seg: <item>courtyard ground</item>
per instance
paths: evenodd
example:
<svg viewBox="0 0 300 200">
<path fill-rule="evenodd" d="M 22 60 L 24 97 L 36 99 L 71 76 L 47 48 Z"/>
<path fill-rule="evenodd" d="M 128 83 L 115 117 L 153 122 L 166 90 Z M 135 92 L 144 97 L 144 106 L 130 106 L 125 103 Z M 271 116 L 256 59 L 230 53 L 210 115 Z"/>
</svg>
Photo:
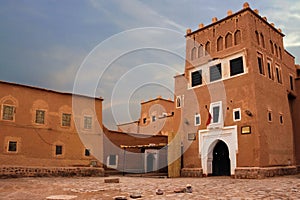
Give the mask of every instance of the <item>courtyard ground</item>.
<svg viewBox="0 0 300 200">
<path fill-rule="evenodd" d="M 105 177 L 91 177 L 69 178 L 58 177 L 56 178 L 28 178 L 0 179 L 0 199 L 7 200 L 12 199 L 23 200 L 28 199 L 32 200 L 53 199 L 75 199 L 104 200 L 108 199 L 112 200 L 114 196 L 126 196 L 128 200 L 131 194 L 138 193 L 142 194 L 142 199 L 155 199 L 159 200 L 186 199 L 236 199 L 300 199 L 300 175 L 291 176 L 277 177 L 258 180 L 233 179 L 229 177 L 186 178 L 176 178 L 172 179 L 166 178 L 125 177 L 121 176 Z M 173 193 L 177 189 L 185 188 L 187 184 L 192 184 L 193 193 Z M 110 178 L 119 178 L 120 183 L 104 183 L 104 179 Z M 164 191 L 164 195 L 156 195 L 156 189 L 160 189 Z"/>
</svg>

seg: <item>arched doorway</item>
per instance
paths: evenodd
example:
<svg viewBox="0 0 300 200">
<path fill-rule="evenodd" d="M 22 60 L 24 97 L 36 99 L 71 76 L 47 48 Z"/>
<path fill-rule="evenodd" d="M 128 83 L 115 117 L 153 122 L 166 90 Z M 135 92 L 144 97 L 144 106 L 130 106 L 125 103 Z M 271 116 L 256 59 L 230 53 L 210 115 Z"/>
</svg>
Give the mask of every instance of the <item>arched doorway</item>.
<svg viewBox="0 0 300 200">
<path fill-rule="evenodd" d="M 230 176 L 230 166 L 229 151 L 227 145 L 223 141 L 219 140 L 217 144 L 215 146 L 213 150 L 213 158 L 212 165 L 213 175 L 216 176 Z"/>
</svg>

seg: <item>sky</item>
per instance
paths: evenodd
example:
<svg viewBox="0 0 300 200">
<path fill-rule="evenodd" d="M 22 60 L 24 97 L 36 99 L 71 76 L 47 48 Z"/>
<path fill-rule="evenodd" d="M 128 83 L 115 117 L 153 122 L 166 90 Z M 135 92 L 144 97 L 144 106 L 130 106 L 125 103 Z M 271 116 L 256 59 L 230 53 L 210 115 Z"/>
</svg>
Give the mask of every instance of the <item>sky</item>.
<svg viewBox="0 0 300 200">
<path fill-rule="evenodd" d="M 94 0 L 0 0 L 0 80 L 66 92 L 71 92 L 104 98 L 103 107 L 103 122 L 109 128 L 114 129 L 116 124 L 123 123 L 135 120 L 139 117 L 140 101 L 147 100 L 160 96 L 173 99 L 174 81 L 173 76 L 184 71 L 185 41 L 184 37 L 187 27 L 196 30 L 199 23 L 210 24 L 213 17 L 220 19 L 226 17 L 227 10 L 231 9 L 234 13 L 241 10 L 244 2 L 239 0 L 225 1 L 217 0 L 213 1 L 195 0 Z M 250 8 L 259 10 L 261 16 L 266 16 L 269 22 L 273 22 L 277 28 L 281 28 L 285 36 L 284 40 L 285 48 L 296 57 L 296 62 L 300 64 L 300 3 L 293 0 L 272 0 L 256 1 L 249 1 Z"/>
</svg>

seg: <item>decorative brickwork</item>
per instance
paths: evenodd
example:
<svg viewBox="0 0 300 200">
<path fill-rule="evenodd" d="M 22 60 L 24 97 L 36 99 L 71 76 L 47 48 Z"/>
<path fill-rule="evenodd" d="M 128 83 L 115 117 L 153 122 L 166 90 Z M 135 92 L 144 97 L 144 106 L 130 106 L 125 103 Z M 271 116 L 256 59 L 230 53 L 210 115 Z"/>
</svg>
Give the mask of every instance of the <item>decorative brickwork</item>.
<svg viewBox="0 0 300 200">
<path fill-rule="evenodd" d="M 297 167 L 293 166 L 289 166 L 285 167 L 269 167 L 265 168 L 251 167 L 244 167 L 236 168 L 235 173 L 235 178 L 246 179 L 258 179 L 270 177 L 286 175 L 292 175 L 297 173 Z"/>
<path fill-rule="evenodd" d="M 181 177 L 202 177 L 203 173 L 202 168 L 185 168 L 181 169 Z"/>
<path fill-rule="evenodd" d="M 64 177 L 77 176 L 98 176 L 103 177 L 104 175 L 104 169 L 102 168 L 86 167 L 19 167 L 1 166 L 0 169 L 0 178 L 9 178 L 30 177 L 43 177 L 60 176 Z"/>
</svg>

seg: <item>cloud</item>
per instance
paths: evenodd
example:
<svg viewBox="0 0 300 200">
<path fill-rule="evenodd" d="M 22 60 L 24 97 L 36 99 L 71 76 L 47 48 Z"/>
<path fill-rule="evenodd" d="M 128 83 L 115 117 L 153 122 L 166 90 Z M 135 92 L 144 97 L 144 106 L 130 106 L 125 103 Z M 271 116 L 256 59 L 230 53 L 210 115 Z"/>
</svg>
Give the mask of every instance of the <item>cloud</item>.
<svg viewBox="0 0 300 200">
<path fill-rule="evenodd" d="M 167 17 L 158 13 L 142 2 L 137 0 L 125 1 L 112 0 L 110 1 L 102 1 L 90 0 L 91 5 L 96 9 L 104 13 L 112 22 L 120 27 L 120 29 L 127 29 L 148 26 L 167 27 L 182 31 L 184 31 L 185 27 L 171 20 Z M 111 10 L 113 6 L 113 11 Z"/>
<path fill-rule="evenodd" d="M 50 68 L 49 75 L 48 83 L 50 87 L 62 90 L 71 92 L 73 88 L 74 79 L 77 72 L 84 58 L 87 54 L 87 52 L 81 49 L 69 47 L 61 45 L 55 45 L 47 47 L 49 48 L 39 53 L 38 57 L 39 57 L 43 60 L 49 60 L 52 62 L 46 64 L 48 65 L 43 67 Z"/>
</svg>

